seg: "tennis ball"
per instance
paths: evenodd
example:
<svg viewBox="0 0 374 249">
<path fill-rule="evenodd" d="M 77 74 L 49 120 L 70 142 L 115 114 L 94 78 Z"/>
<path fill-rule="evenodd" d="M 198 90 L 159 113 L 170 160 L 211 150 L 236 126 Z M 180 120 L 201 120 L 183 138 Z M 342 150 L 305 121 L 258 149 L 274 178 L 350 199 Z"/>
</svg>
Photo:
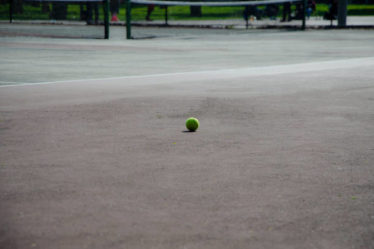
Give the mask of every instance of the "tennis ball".
<svg viewBox="0 0 374 249">
<path fill-rule="evenodd" d="M 194 118 L 195 117 L 191 117 L 187 119 L 186 122 L 186 127 L 189 131 L 193 132 L 197 130 L 199 126 L 199 122 L 198 119 Z"/>
</svg>

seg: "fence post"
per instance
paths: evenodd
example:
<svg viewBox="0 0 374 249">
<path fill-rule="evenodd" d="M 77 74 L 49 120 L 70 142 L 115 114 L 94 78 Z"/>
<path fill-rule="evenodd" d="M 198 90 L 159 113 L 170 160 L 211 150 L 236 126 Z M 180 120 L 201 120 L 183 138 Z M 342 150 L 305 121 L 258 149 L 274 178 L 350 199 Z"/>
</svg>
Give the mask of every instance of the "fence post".
<svg viewBox="0 0 374 249">
<path fill-rule="evenodd" d="M 305 30 L 306 24 L 306 18 L 307 4 L 307 0 L 303 0 L 303 8 L 302 23 L 302 30 Z"/>
<path fill-rule="evenodd" d="M 131 39 L 132 38 L 131 35 L 131 0 L 126 0 L 126 37 L 127 39 Z"/>
<path fill-rule="evenodd" d="M 344 27 L 346 26 L 347 8 L 347 0 L 339 0 L 338 3 L 338 27 Z"/>
<path fill-rule="evenodd" d="M 168 7 L 169 6 L 165 5 L 165 24 L 167 27 L 168 23 Z"/>
<path fill-rule="evenodd" d="M 104 18 L 105 34 L 105 39 L 109 39 L 109 0 L 104 0 Z"/>
<path fill-rule="evenodd" d="M 13 19 L 13 0 L 10 0 L 9 3 L 9 22 L 12 23 Z"/>
</svg>

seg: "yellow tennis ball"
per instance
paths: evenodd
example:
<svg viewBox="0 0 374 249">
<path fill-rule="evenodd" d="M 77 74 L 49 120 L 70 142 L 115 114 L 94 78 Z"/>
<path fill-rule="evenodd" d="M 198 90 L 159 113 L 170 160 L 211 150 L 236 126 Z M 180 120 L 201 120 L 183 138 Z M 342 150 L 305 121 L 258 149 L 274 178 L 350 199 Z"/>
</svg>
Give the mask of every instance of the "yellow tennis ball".
<svg viewBox="0 0 374 249">
<path fill-rule="evenodd" d="M 187 119 L 186 122 L 186 127 L 189 131 L 193 132 L 197 130 L 199 126 L 199 122 L 198 119 L 194 118 L 195 117 L 191 117 Z"/>
</svg>

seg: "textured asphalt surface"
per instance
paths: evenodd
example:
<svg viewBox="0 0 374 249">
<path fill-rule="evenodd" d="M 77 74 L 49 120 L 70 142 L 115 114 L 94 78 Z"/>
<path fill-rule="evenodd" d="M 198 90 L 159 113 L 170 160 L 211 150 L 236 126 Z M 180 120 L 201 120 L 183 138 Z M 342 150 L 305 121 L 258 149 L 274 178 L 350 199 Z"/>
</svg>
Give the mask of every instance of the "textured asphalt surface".
<svg viewBox="0 0 374 249">
<path fill-rule="evenodd" d="M 300 248 L 357 249 L 374 247 L 374 63 L 373 31 L 250 32 L 218 31 L 201 33 L 184 29 L 186 35 L 135 41 L 114 40 L 104 41 L 10 37 L 0 38 L 0 167 L 0 249 L 29 248 L 87 248 L 228 249 L 251 248 L 255 249 Z M 201 126 L 196 133 L 185 132 L 184 122 L 190 115 L 200 119 Z"/>
</svg>

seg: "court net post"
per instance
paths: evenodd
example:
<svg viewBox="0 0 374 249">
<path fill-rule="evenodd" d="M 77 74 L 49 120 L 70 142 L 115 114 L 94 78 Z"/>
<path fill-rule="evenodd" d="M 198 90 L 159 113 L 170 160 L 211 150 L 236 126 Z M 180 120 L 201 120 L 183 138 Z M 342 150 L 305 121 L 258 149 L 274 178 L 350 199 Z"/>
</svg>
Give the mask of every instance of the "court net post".
<svg viewBox="0 0 374 249">
<path fill-rule="evenodd" d="M 128 39 L 132 39 L 131 34 L 131 0 L 126 0 L 126 38 Z"/>
<path fill-rule="evenodd" d="M 9 3 L 9 22 L 12 23 L 13 21 L 13 0 L 10 0 Z"/>
<path fill-rule="evenodd" d="M 109 39 L 109 0 L 104 0 L 104 23 L 105 29 L 104 33 L 105 33 L 104 35 L 105 39 Z"/>
<path fill-rule="evenodd" d="M 165 7 L 165 24 L 167 27 L 168 23 L 168 6 L 167 5 L 163 7 Z"/>
<path fill-rule="evenodd" d="M 303 7 L 302 22 L 302 28 L 300 29 L 305 30 L 306 23 L 306 19 L 307 5 L 307 0 L 303 0 Z"/>
</svg>

